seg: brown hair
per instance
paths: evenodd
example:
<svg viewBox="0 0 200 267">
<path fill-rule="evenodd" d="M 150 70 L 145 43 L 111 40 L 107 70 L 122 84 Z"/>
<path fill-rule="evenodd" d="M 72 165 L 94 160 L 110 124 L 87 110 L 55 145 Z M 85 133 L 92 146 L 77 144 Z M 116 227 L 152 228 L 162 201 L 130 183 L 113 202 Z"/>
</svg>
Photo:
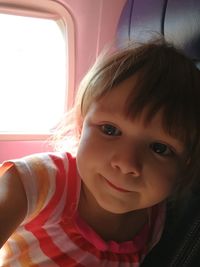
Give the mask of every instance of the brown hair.
<svg viewBox="0 0 200 267">
<path fill-rule="evenodd" d="M 132 44 L 125 48 L 108 55 L 101 57 L 95 64 L 85 77 L 80 85 L 75 104 L 75 117 L 78 135 L 80 134 L 82 126 L 82 122 L 92 102 L 97 101 L 110 90 L 114 90 L 116 86 L 136 73 L 140 73 L 136 88 L 133 86 L 133 91 L 127 100 L 127 104 L 124 112 L 130 117 L 137 117 L 144 109 L 148 107 L 148 112 L 145 121 L 149 121 L 161 108 L 163 112 L 163 127 L 169 134 L 174 136 L 182 141 L 187 149 L 188 153 L 187 158 L 188 162 L 187 166 L 187 170 L 184 170 L 184 177 L 181 177 L 178 190 L 182 191 L 186 184 L 191 185 L 200 178 L 200 169 L 198 161 L 200 157 L 200 72 L 191 60 L 186 57 L 180 50 L 174 47 L 162 39 L 145 44 Z"/>
</svg>

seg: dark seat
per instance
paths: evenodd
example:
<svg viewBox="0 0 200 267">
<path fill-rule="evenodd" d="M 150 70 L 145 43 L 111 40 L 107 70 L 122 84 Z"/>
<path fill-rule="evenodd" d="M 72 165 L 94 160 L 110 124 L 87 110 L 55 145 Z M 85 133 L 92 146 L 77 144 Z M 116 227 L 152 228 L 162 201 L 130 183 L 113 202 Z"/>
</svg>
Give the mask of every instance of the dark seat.
<svg viewBox="0 0 200 267">
<path fill-rule="evenodd" d="M 131 0 L 127 0 L 126 4 L 121 15 L 118 27 L 117 33 L 118 45 L 120 45 L 127 41 L 134 40 L 145 42 L 158 34 L 162 34 L 166 40 L 171 42 L 182 49 L 186 55 L 196 62 L 197 66 L 200 68 L 200 0 Z"/>
</svg>

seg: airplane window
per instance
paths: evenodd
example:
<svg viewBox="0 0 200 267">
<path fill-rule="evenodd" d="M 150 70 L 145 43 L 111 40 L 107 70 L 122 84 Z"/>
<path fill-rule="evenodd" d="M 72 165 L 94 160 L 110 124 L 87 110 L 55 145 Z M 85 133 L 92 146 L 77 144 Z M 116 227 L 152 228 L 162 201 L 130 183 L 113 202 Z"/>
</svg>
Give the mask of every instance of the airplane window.
<svg viewBox="0 0 200 267">
<path fill-rule="evenodd" d="M 51 19 L 11 15 L 4 14 L 0 14 L 0 34 L 1 38 L 0 47 L 0 93 L 1 97 L 0 112 L 1 116 L 0 133 L 50 133 L 52 128 L 54 128 L 63 114 L 66 104 L 67 72 L 67 48 L 65 32 L 63 30 L 61 19 L 55 20 Z"/>
</svg>

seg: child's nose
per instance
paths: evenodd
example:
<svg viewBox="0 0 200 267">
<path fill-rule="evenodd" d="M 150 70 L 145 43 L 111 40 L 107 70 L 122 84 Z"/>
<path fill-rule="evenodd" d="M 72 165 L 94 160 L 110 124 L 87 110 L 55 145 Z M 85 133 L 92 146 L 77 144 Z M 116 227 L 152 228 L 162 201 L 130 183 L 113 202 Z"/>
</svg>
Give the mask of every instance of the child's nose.
<svg viewBox="0 0 200 267">
<path fill-rule="evenodd" d="M 111 160 L 111 164 L 112 168 L 113 168 L 120 171 L 124 174 L 130 174 L 136 177 L 141 175 L 142 167 L 142 161 L 141 156 L 137 148 L 127 147 L 124 146 L 124 149 L 118 150 L 113 156 Z"/>
</svg>

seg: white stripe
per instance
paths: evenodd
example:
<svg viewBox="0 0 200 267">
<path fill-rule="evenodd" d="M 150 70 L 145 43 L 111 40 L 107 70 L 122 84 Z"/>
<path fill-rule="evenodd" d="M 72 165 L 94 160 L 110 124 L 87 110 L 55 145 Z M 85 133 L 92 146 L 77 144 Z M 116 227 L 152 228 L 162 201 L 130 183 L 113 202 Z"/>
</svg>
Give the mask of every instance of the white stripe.
<svg viewBox="0 0 200 267">
<path fill-rule="evenodd" d="M 58 226 L 50 226 L 52 227 L 47 227 L 46 230 L 49 235 L 56 246 L 64 253 L 65 253 L 75 260 L 75 261 L 84 265 L 88 267 L 90 267 L 88 259 L 89 258 L 93 265 L 90 266 L 93 267 L 91 266 L 95 267 L 99 262 L 99 260 L 93 255 L 87 252 L 83 251 L 73 243 L 62 229 Z"/>
<path fill-rule="evenodd" d="M 52 214 L 54 215 L 50 217 L 45 224 L 46 225 L 54 225 L 60 222 L 61 216 L 65 207 L 66 203 L 67 190 L 68 186 L 68 179 L 66 178 L 64 182 L 64 188 L 63 193 L 59 201 L 59 202 L 55 208 Z M 66 175 L 67 177 L 68 167 L 68 161 L 63 161 Z M 50 172 L 49 175 L 51 175 Z"/>
<path fill-rule="evenodd" d="M 28 156 L 14 162 L 21 176 L 22 177 L 20 177 L 25 189 L 28 201 L 28 208 L 26 217 L 23 223 L 23 224 L 29 222 L 31 218 L 32 220 L 31 214 L 33 214 L 36 208 L 37 203 L 38 199 L 38 188 L 37 184 L 38 178 L 35 173 L 34 171 L 35 165 L 33 168 L 32 163 L 32 159 L 34 159 L 34 164 L 36 159 L 37 159 L 39 163 L 45 167 L 46 167 L 46 171 L 48 172 L 48 180 L 49 190 L 46 198 L 42 208 L 41 209 L 45 207 L 51 198 L 55 191 L 55 177 L 56 171 L 55 166 L 47 153 L 39 153 L 41 154 L 37 154 L 30 156 Z"/>
<path fill-rule="evenodd" d="M 20 175 L 20 178 L 22 182 L 27 196 L 29 196 L 27 204 L 28 204 L 26 217 L 30 214 L 32 213 L 36 204 L 36 200 L 38 197 L 38 193 L 36 183 L 35 184 L 36 179 L 33 174 L 28 164 L 27 164 L 25 159 L 21 159 L 19 160 L 13 161 Z M 31 201 L 29 201 L 30 196 L 34 196 L 35 197 L 31 197 Z"/>
<path fill-rule="evenodd" d="M 109 260 L 102 260 L 98 258 L 94 255 L 87 251 L 85 251 L 81 249 L 75 244 L 72 241 L 60 227 L 55 225 L 53 226 L 47 226 L 45 227 L 48 234 L 51 238 L 55 245 L 59 248 L 61 252 L 66 253 L 71 258 L 75 260 L 76 262 L 81 264 L 87 267 L 117 267 L 138 267 L 139 265 L 138 263 L 122 262 L 113 261 Z"/>
</svg>

